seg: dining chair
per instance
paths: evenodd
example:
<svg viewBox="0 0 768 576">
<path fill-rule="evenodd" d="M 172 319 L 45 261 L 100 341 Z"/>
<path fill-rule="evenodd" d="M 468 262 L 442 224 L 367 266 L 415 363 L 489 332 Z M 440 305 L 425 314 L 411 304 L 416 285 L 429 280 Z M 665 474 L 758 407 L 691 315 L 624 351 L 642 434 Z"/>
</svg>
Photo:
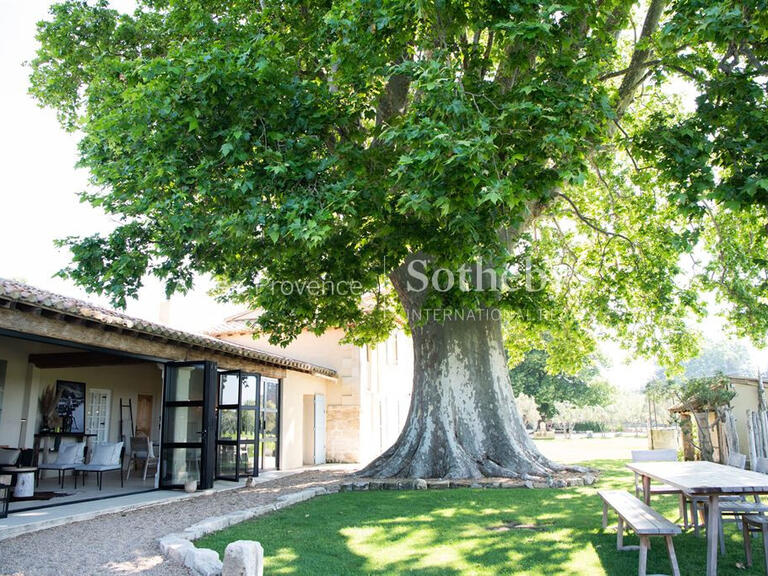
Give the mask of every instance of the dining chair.
<svg viewBox="0 0 768 576">
<path fill-rule="evenodd" d="M 744 542 L 744 548 L 747 568 L 752 566 L 752 556 L 751 537 L 753 532 L 760 532 L 763 542 L 763 546 L 765 557 L 765 572 L 768 576 L 768 517 L 765 516 L 765 512 L 768 512 L 768 506 L 761 504 L 760 497 L 755 494 L 754 499 L 756 508 L 763 508 L 752 512 L 742 513 L 740 520 Z M 768 474 L 768 458 L 757 458 L 754 465 L 753 470 L 761 473 Z"/>
<path fill-rule="evenodd" d="M 691 519 L 695 536 L 700 536 L 700 524 L 705 522 L 702 515 L 706 518 L 706 511 L 708 503 L 708 498 L 703 496 L 697 496 L 685 493 L 684 497 L 686 504 L 686 508 L 690 503 L 691 513 Z M 733 453 L 729 455 L 726 465 L 732 466 L 737 468 L 744 469 L 746 464 L 746 455 L 739 453 Z M 721 505 L 721 509 L 726 502 L 743 502 L 743 497 L 739 496 L 729 496 L 728 495 L 720 497 Z M 722 529 L 720 530 L 721 548 L 724 555 L 724 541 Z"/>
<path fill-rule="evenodd" d="M 132 468 L 137 461 L 144 461 L 143 480 L 146 480 L 148 468 L 150 463 L 157 465 L 158 460 L 154 453 L 154 449 L 150 438 L 146 436 L 135 436 L 131 438 L 131 453 L 127 469 L 126 479 L 130 478 Z"/>
<path fill-rule="evenodd" d="M 631 450 L 632 462 L 648 462 L 655 461 L 659 462 L 674 461 L 678 461 L 678 454 L 676 449 L 653 449 L 649 450 Z M 683 519 L 684 527 L 688 527 L 687 509 L 685 503 L 685 497 L 681 490 L 666 484 L 650 484 L 650 496 L 667 494 L 679 496 L 679 505 L 680 517 Z M 640 480 L 639 474 L 635 473 L 635 494 L 637 498 L 641 498 L 643 489 Z"/>
</svg>

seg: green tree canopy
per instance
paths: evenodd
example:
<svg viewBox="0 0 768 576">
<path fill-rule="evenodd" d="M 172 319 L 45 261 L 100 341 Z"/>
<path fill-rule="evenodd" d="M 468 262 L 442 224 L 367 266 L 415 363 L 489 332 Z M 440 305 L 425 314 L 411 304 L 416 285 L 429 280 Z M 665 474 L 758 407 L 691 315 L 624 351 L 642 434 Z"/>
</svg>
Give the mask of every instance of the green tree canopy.
<svg viewBox="0 0 768 576">
<path fill-rule="evenodd" d="M 136 293 L 148 273 L 164 279 L 169 292 L 189 289 L 196 273 L 211 273 L 222 282 L 221 294 L 264 309 L 260 322 L 276 341 L 285 342 L 307 327 L 318 332 L 344 325 L 357 340 L 379 340 L 391 327 L 396 309 L 382 279 L 410 254 L 429 254 L 431 267 L 456 268 L 475 261 L 516 274 L 504 296 L 455 290 L 430 295 L 435 304 L 506 305 L 529 336 L 545 330 L 579 352 L 592 350 L 595 325 L 610 326 L 643 353 L 681 354 L 691 347 L 680 320 L 696 299 L 688 287 L 676 284 L 679 254 L 689 250 L 683 222 L 664 192 L 650 196 L 648 176 L 633 169 L 620 133 L 645 127 L 646 110 L 629 108 L 655 47 L 665 2 L 652 1 L 635 50 L 625 36 L 636 4 L 622 0 L 561 4 L 526 1 L 512 3 L 326 2 L 185 2 L 144 0 L 133 14 L 119 14 L 104 1 L 54 4 L 51 20 L 39 25 L 40 50 L 32 65 L 32 93 L 44 104 L 55 108 L 65 128 L 81 132 L 80 155 L 97 189 L 83 198 L 120 219 L 113 234 L 68 239 L 75 265 L 65 272 L 88 289 L 108 293 L 118 305 Z M 353 281 L 377 296 L 374 306 L 360 306 L 360 294 L 275 290 L 275 282 L 304 283 Z M 548 280 L 543 290 L 525 290 L 521 271 L 534 267 Z M 663 94 L 650 90 L 645 103 L 653 109 L 666 105 Z"/>
</svg>

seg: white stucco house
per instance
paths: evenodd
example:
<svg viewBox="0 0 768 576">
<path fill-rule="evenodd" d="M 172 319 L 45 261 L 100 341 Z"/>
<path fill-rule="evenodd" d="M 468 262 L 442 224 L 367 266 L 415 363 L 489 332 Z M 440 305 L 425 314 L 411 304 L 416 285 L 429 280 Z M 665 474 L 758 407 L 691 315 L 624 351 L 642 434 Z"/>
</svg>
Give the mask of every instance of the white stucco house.
<svg viewBox="0 0 768 576">
<path fill-rule="evenodd" d="M 331 368 L 338 374 L 338 379 L 326 381 L 323 401 L 326 409 L 326 461 L 331 462 L 352 462 L 367 463 L 392 445 L 402 429 L 410 405 L 413 371 L 413 356 L 411 340 L 402 329 L 395 329 L 386 341 L 374 347 L 341 343 L 345 333 L 339 329 L 327 331 L 321 337 L 306 331 L 285 348 L 270 344 L 265 336 L 254 338 L 253 324 L 258 312 L 248 311 L 233 316 L 207 332 L 211 336 L 243 346 L 252 346 L 270 353 L 283 354 Z M 303 463 L 312 463 L 314 455 L 309 449 L 309 431 L 313 429 L 310 406 L 313 402 L 308 391 L 303 400 L 304 414 L 302 421 L 303 434 L 307 437 L 304 443 Z"/>
</svg>

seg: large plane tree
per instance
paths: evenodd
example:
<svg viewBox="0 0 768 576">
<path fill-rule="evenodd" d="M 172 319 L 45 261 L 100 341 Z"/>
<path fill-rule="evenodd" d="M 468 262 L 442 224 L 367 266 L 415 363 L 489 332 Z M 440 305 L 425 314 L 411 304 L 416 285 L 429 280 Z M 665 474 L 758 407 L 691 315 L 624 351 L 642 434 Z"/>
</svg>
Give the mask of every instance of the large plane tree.
<svg viewBox="0 0 768 576">
<path fill-rule="evenodd" d="M 169 293 L 190 289 L 196 274 L 212 274 L 220 283 L 220 295 L 262 310 L 258 325 L 276 342 L 286 343 L 302 331 L 343 327 L 356 343 L 381 341 L 399 318 L 406 318 L 413 337 L 415 367 L 411 411 L 399 440 L 363 472 L 380 477 L 545 477 L 560 468 L 540 454 L 524 431 L 510 388 L 507 353 L 545 345 L 553 365 L 576 370 L 600 336 L 611 336 L 639 351 L 670 362 L 693 347 L 684 316 L 701 310 L 696 290 L 704 285 L 738 301 L 727 273 L 716 279 L 717 262 L 746 259 L 739 247 L 724 248 L 720 259 L 688 266 L 683 256 L 696 260 L 715 227 L 729 227 L 728 209 L 753 224 L 759 217 L 729 200 L 742 192 L 745 199 L 765 196 L 763 140 L 766 11 L 761 3 L 728 0 L 581 0 L 577 2 L 412 0 L 139 0 L 135 13 L 122 15 L 103 2 L 62 2 L 39 27 L 40 49 L 32 64 L 31 91 L 41 104 L 55 108 L 64 127 L 80 134 L 81 164 L 89 169 L 94 186 L 83 198 L 116 218 L 113 233 L 69 238 L 74 263 L 65 273 L 90 290 L 108 294 L 118 305 L 136 294 L 147 274 L 164 279 Z M 733 275 L 758 303 L 762 285 L 744 279 L 759 276 L 761 263 L 752 259 Z M 731 165 L 728 154 L 746 169 L 726 187 Z M 693 107 L 678 95 L 688 90 L 702 94 Z M 756 225 L 745 243 L 765 233 Z"/>
</svg>

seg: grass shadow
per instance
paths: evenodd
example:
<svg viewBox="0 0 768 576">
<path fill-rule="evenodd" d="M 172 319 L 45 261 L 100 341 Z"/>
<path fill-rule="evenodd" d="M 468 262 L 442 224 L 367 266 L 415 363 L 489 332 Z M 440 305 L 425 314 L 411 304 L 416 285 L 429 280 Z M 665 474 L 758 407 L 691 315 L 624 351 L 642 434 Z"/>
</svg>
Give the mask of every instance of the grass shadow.
<svg viewBox="0 0 768 576">
<path fill-rule="evenodd" d="M 199 540 L 197 544 L 223 553 L 227 543 L 241 539 L 258 540 L 265 549 L 265 574 L 359 575 L 446 575 L 469 574 L 481 576 L 520 575 L 530 576 L 586 575 L 634 576 L 637 572 L 637 552 L 616 550 L 615 529 L 601 530 L 601 502 L 595 491 L 601 487 L 632 489 L 632 475 L 621 461 L 594 461 L 587 464 L 602 471 L 598 486 L 565 489 L 457 490 L 347 492 L 322 497 L 232 527 Z M 705 574 L 705 540 L 688 533 L 674 538 L 683 575 Z M 755 567 L 748 571 L 737 568 L 737 562 L 743 562 L 741 540 L 732 524 L 727 528 L 728 554 L 721 562 L 720 576 L 731 576 L 762 573 L 762 554 L 755 540 Z M 649 573 L 671 573 L 663 540 L 655 539 L 649 557 Z M 662 496 L 653 505 L 672 520 L 678 516 L 676 497 Z M 635 536 L 627 536 L 625 542 L 636 542 Z"/>
</svg>

